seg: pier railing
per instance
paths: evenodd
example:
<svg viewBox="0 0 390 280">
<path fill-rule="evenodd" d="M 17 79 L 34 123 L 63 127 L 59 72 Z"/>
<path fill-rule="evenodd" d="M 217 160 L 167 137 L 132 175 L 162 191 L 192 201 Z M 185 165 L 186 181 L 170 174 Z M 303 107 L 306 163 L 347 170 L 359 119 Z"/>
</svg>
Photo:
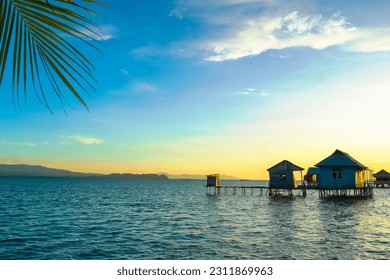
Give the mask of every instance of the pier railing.
<svg viewBox="0 0 390 280">
<path fill-rule="evenodd" d="M 373 196 L 373 190 L 375 186 L 372 182 L 366 182 L 363 187 L 358 187 L 354 186 L 341 188 L 330 188 L 319 185 L 316 187 L 310 187 L 303 184 L 296 187 L 284 188 L 280 188 L 269 186 L 244 186 L 230 185 L 224 186 L 220 185 L 214 186 L 206 185 L 206 193 L 210 195 L 218 195 L 222 193 L 229 193 L 236 194 L 240 193 L 243 195 L 247 194 L 256 195 L 260 195 L 265 194 L 271 196 L 287 196 L 291 197 L 294 196 L 298 196 L 307 197 L 307 189 L 318 191 L 319 197 L 323 198 L 326 197 L 347 197 L 370 198 Z"/>
</svg>

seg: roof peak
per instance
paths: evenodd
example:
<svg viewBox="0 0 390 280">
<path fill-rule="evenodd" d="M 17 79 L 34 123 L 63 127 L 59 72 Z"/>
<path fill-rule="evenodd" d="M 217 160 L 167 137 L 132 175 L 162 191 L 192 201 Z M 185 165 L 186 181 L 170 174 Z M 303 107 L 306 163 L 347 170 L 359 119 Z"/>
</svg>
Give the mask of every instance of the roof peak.
<svg viewBox="0 0 390 280">
<path fill-rule="evenodd" d="M 342 154 L 347 155 L 349 154 L 338 149 L 337 148 L 333 154 Z"/>
<path fill-rule="evenodd" d="M 332 166 L 338 166 L 336 167 L 344 166 L 355 167 L 359 169 L 366 169 L 368 168 L 350 156 L 349 154 L 338 149 L 336 149 L 334 153 L 333 153 L 329 156 L 315 165 L 315 166 L 319 167 Z"/>
<path fill-rule="evenodd" d="M 286 168 L 288 165 L 288 169 L 290 169 L 294 171 L 302 171 L 305 169 L 303 168 L 298 166 L 287 160 L 284 160 L 280 162 L 266 170 L 269 171 L 275 169 L 282 168 Z"/>
<path fill-rule="evenodd" d="M 373 176 L 378 175 L 390 175 L 390 173 L 383 169 L 378 172 L 372 175 L 375 175 Z"/>
</svg>

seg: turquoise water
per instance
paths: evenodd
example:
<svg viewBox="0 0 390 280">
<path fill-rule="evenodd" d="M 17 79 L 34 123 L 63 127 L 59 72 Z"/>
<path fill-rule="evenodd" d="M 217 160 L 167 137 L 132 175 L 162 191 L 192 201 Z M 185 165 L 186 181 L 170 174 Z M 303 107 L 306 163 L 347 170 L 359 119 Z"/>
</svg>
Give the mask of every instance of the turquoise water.
<svg viewBox="0 0 390 280">
<path fill-rule="evenodd" d="M 0 178 L 0 259 L 210 259 L 390 259 L 390 189 L 375 189 L 374 199 L 320 199 L 315 191 L 309 191 L 307 198 L 270 198 L 264 195 L 222 193 L 216 196 L 206 194 L 203 181 L 169 180 L 163 181 L 45 178 Z M 259 182 L 224 182 L 234 184 L 259 184 Z"/>
</svg>

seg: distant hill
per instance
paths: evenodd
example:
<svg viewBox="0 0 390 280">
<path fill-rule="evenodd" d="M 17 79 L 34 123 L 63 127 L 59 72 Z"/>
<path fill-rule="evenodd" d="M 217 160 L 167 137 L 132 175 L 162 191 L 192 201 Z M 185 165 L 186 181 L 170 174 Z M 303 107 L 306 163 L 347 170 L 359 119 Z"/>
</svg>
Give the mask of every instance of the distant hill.
<svg viewBox="0 0 390 280">
<path fill-rule="evenodd" d="M 140 174 L 122 173 L 124 174 L 115 173 L 106 175 L 104 174 L 89 173 L 75 172 L 67 170 L 61 169 L 50 168 L 38 165 L 32 165 L 20 164 L 14 165 L 4 164 L 0 164 L 0 176 L 36 177 L 93 177 L 98 178 L 133 179 L 168 179 L 168 177 L 164 175 L 152 174 Z"/>
<path fill-rule="evenodd" d="M 51 168 L 39 165 L 17 164 L 0 164 L 0 176 L 13 176 L 36 177 L 88 177 L 120 179 L 156 179 L 160 180 L 173 179 L 206 180 L 206 175 L 196 174 L 186 174 L 174 175 L 166 173 L 150 174 L 115 173 L 110 174 L 86 173 L 69 171 L 69 170 Z M 220 180 L 238 180 L 240 179 L 232 176 L 220 174 Z"/>
<path fill-rule="evenodd" d="M 74 172 L 66 170 L 50 168 L 38 165 L 32 165 L 20 164 L 14 165 L 4 164 L 0 164 L 0 176 L 21 176 L 44 177 L 83 177 L 97 175 L 95 174 L 84 173 L 78 172 Z"/>
</svg>

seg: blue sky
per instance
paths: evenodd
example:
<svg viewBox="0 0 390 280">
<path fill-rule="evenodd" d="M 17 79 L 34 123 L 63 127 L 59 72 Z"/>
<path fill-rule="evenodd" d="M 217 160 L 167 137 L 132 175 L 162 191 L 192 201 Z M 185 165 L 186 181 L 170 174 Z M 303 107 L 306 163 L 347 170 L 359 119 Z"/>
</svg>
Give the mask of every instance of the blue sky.
<svg viewBox="0 0 390 280">
<path fill-rule="evenodd" d="M 67 96 L 66 115 L 58 99 L 49 91 L 48 96 L 54 115 L 37 102 L 33 92 L 29 93 L 27 105 L 22 102 L 21 109 L 14 106 L 7 81 L 0 86 L 0 162 L 39 164 L 78 171 L 111 173 L 116 172 L 149 173 L 157 172 L 182 173 L 222 173 L 244 178 L 267 178 L 266 169 L 285 158 L 305 168 L 318 162 L 338 148 L 350 154 L 375 171 L 385 168 L 390 169 L 389 133 L 387 128 L 390 82 L 388 77 L 390 72 L 390 3 L 386 1 L 329 1 L 239 0 L 123 1 L 108 1 L 110 8 L 98 8 L 103 16 L 95 19 L 101 25 L 103 39 L 100 53 L 81 47 L 95 65 L 96 91 L 84 97 L 91 110 L 87 111 L 71 96 Z"/>
</svg>

